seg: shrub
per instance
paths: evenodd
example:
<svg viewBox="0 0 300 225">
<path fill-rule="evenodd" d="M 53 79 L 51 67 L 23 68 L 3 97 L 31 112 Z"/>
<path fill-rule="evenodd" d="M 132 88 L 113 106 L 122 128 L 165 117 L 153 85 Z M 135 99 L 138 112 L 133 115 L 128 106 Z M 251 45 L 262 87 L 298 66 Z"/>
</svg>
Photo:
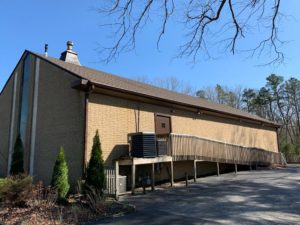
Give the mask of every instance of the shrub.
<svg viewBox="0 0 300 225">
<path fill-rule="evenodd" d="M 299 154 L 300 152 L 300 146 L 294 145 L 290 143 L 285 143 L 280 146 L 280 151 L 283 153 L 287 155 L 290 154 Z"/>
<path fill-rule="evenodd" d="M 38 182 L 37 184 L 33 185 L 32 189 L 32 193 L 30 201 L 26 204 L 29 206 L 33 207 L 38 206 L 38 207 L 47 206 L 54 206 L 57 201 L 57 191 L 51 187 L 50 186 L 46 187 L 44 186 L 42 182 Z"/>
<path fill-rule="evenodd" d="M 0 178 L 0 191 L 1 189 L 1 188 L 5 186 L 7 183 L 7 179 Z"/>
<path fill-rule="evenodd" d="M 103 213 L 104 206 L 105 202 L 105 197 L 104 199 L 102 191 L 97 188 L 96 188 L 86 185 L 86 203 L 87 205 L 90 209 L 92 211 L 96 214 L 100 214 Z"/>
<path fill-rule="evenodd" d="M 86 184 L 100 190 L 102 192 L 105 186 L 104 162 L 103 160 L 100 140 L 98 130 L 97 130 L 93 140 L 93 144 L 92 148 L 91 157 L 88 164 L 86 180 Z"/>
<path fill-rule="evenodd" d="M 296 145 L 294 150 L 295 152 L 295 154 L 300 155 L 300 145 Z"/>
<path fill-rule="evenodd" d="M 51 185 L 57 192 L 59 200 L 60 199 L 65 199 L 70 187 L 68 180 L 68 167 L 65 158 L 64 150 L 62 146 L 57 157 L 53 171 Z"/>
<path fill-rule="evenodd" d="M 32 184 L 32 180 L 33 180 L 31 176 L 26 176 L 20 175 L 18 176 L 13 176 L 2 180 L 0 184 L 0 202 L 4 203 L 8 206 L 25 206 L 27 202 L 31 197 Z"/>
<path fill-rule="evenodd" d="M 24 173 L 24 149 L 22 141 L 20 135 L 18 135 L 18 136 L 15 143 L 14 148 L 14 152 L 13 152 L 11 165 L 10 172 L 11 175 L 16 175 Z"/>
</svg>

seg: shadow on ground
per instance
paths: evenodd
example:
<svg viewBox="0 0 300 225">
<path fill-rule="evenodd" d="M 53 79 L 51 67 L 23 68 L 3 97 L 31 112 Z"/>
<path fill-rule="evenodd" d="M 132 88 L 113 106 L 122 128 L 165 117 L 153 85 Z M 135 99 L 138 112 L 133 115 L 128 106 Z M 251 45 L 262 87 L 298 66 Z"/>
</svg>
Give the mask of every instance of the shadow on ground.
<svg viewBox="0 0 300 225">
<path fill-rule="evenodd" d="M 300 166 L 295 166 L 290 168 L 267 170 L 249 171 L 241 172 L 236 176 L 232 174 L 225 174 L 219 177 L 211 177 L 201 178 L 195 183 L 191 182 L 188 188 L 181 186 L 173 188 L 167 188 L 153 192 L 149 192 L 145 195 L 139 194 L 135 196 L 124 196 L 121 201 L 136 205 L 136 213 L 131 214 L 124 217 L 103 220 L 92 224 L 192 224 L 296 224 L 300 224 Z"/>
</svg>

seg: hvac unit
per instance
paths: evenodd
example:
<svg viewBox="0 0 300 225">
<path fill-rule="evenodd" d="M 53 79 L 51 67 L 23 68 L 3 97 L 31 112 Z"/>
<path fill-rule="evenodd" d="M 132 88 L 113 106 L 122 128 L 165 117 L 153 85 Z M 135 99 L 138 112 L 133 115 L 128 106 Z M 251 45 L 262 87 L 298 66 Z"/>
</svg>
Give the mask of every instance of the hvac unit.
<svg viewBox="0 0 300 225">
<path fill-rule="evenodd" d="M 132 157 L 147 158 L 153 158 L 157 156 L 156 145 L 156 138 L 155 133 L 151 132 L 141 132 L 137 133 L 133 133 L 128 135 L 128 140 L 130 144 L 131 154 Z"/>
</svg>

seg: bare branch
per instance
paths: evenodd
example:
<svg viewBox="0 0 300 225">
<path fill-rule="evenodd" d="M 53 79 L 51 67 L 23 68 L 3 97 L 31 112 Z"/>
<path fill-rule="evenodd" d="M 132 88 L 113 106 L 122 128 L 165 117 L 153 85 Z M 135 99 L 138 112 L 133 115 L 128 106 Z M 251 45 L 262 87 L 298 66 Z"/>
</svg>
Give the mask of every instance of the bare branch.
<svg viewBox="0 0 300 225">
<path fill-rule="evenodd" d="M 284 54 L 279 50 L 285 42 L 280 40 L 278 33 L 278 19 L 281 15 L 280 10 L 281 0 L 243 0 L 239 1 L 227 0 L 191 0 L 187 1 L 161 0 L 112 0 L 101 4 L 109 5 L 98 10 L 100 14 L 104 15 L 114 22 L 107 24 L 115 30 L 112 32 L 113 44 L 111 47 L 101 49 L 101 55 L 106 54 L 105 61 L 108 62 L 116 58 L 120 53 L 132 50 L 136 47 L 136 42 L 138 34 L 151 18 L 159 21 L 159 30 L 157 35 L 156 44 L 158 50 L 162 38 L 166 33 L 170 18 L 176 15 L 182 15 L 184 25 L 182 34 L 185 39 L 179 47 L 178 57 L 185 57 L 192 58 L 193 62 L 198 58 L 200 54 L 211 57 L 210 52 L 221 49 L 220 44 L 227 51 L 233 54 L 237 54 L 243 40 L 250 36 L 250 32 L 257 34 L 261 36 L 267 32 L 267 36 L 262 38 L 256 43 L 252 49 L 247 49 L 239 52 L 250 52 L 250 56 L 262 56 L 263 54 L 273 58 L 264 65 L 283 63 L 284 59 Z M 183 5 L 184 10 L 176 5 Z"/>
</svg>

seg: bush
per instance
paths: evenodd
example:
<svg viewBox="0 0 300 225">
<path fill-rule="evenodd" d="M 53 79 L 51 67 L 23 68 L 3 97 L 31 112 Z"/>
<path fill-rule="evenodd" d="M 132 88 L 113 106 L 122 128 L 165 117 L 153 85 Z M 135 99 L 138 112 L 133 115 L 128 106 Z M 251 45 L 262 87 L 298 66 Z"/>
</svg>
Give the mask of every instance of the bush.
<svg viewBox="0 0 300 225">
<path fill-rule="evenodd" d="M 20 135 L 18 135 L 18 136 L 15 143 L 14 148 L 14 152 L 13 152 L 11 165 L 10 172 L 11 175 L 16 175 L 24 173 L 24 149 L 22 141 Z"/>
<path fill-rule="evenodd" d="M 289 155 L 295 154 L 299 155 L 300 153 L 300 146 L 298 145 L 294 145 L 290 143 L 285 143 L 280 146 L 280 151 L 286 155 L 287 155 L 291 154 Z"/>
<path fill-rule="evenodd" d="M 103 196 L 103 195 L 102 191 L 96 188 L 94 188 L 92 187 L 87 185 L 85 186 L 86 190 L 86 203 L 87 205 L 90 209 L 92 211 L 96 214 L 100 214 L 103 213 L 104 203 L 105 205 L 105 199 Z"/>
<path fill-rule="evenodd" d="M 7 185 L 7 179 L 4 179 L 0 178 L 0 192 L 2 188 L 6 185 Z M 0 200 L 1 202 L 1 198 Z"/>
<path fill-rule="evenodd" d="M 27 202 L 31 197 L 32 184 L 32 180 L 33 180 L 31 176 L 24 176 L 18 175 L 20 176 L 15 176 L 9 177 L 0 181 L 0 203 L 4 203 L 8 206 L 17 206 L 21 207 L 25 206 Z"/>
<path fill-rule="evenodd" d="M 105 187 L 105 182 L 104 165 L 104 161 L 103 161 L 101 145 L 98 130 L 97 130 L 93 140 L 93 144 L 92 148 L 91 157 L 88 164 L 86 180 L 86 184 L 99 190 L 102 192 Z"/>
<path fill-rule="evenodd" d="M 46 187 L 44 186 L 42 182 L 39 182 L 33 186 L 32 189 L 32 193 L 30 201 L 26 204 L 29 206 L 34 207 L 36 206 L 40 207 L 45 206 L 54 206 L 57 201 L 57 191 L 51 187 L 50 186 Z"/>
<path fill-rule="evenodd" d="M 300 145 L 296 145 L 295 148 L 294 152 L 295 150 L 295 154 L 300 155 Z"/>
<path fill-rule="evenodd" d="M 59 200 L 60 199 L 65 199 L 70 187 L 68 180 L 68 167 L 65 158 L 64 150 L 62 146 L 57 157 L 53 171 L 51 185 L 57 192 Z"/>
</svg>

